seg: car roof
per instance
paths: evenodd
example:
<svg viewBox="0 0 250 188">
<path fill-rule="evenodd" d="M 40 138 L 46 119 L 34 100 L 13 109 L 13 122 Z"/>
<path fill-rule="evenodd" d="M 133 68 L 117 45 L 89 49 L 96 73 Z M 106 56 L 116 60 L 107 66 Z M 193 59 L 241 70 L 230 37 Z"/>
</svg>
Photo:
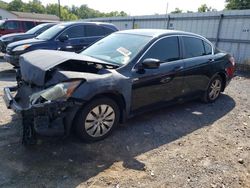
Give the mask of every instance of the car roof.
<svg viewBox="0 0 250 188">
<path fill-rule="evenodd" d="M 173 35 L 185 35 L 194 36 L 202 38 L 205 38 L 201 36 L 200 35 L 188 32 L 181 31 L 177 30 L 158 29 L 134 29 L 132 30 L 125 30 L 117 32 L 118 33 L 122 33 L 131 34 L 147 36 L 155 38 L 160 36 Z"/>
<path fill-rule="evenodd" d="M 100 25 L 108 27 L 113 29 L 118 30 L 115 26 L 114 24 L 103 22 L 94 22 L 78 21 L 69 21 L 71 22 L 66 22 L 60 23 L 60 25 L 67 26 L 77 25 L 79 24 L 94 25 Z"/>
</svg>

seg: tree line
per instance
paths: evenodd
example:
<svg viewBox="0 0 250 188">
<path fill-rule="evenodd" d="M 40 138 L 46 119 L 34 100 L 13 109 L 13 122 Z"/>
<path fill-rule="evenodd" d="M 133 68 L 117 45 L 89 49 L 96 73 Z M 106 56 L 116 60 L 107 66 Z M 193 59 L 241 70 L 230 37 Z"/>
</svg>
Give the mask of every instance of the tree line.
<svg viewBox="0 0 250 188">
<path fill-rule="evenodd" d="M 84 4 L 79 7 L 72 5 L 74 6 L 61 6 L 60 8 L 61 16 L 61 20 L 65 21 L 90 18 L 103 17 L 123 16 L 127 16 L 127 14 L 123 11 L 119 12 L 117 11 L 113 11 L 108 13 L 104 13 L 94 9 L 88 7 L 88 6 Z M 30 12 L 36 13 L 47 14 L 51 14 L 59 16 L 59 11 L 58 4 L 49 4 L 45 6 L 42 4 L 40 0 L 32 0 L 27 3 L 26 3 L 21 0 L 14 0 L 9 3 L 5 3 L 5 2 L 0 0 L 0 7 L 9 11 Z"/>
<path fill-rule="evenodd" d="M 117 12 L 119 11 L 113 11 L 108 13 L 104 13 L 94 9 L 88 7 L 88 6 L 84 4 L 79 7 L 75 6 L 74 5 L 70 7 L 68 6 L 61 6 L 60 10 L 61 14 L 61 20 L 65 21 L 69 20 L 73 20 L 90 18 L 103 17 L 125 16 L 129 15 L 125 12 L 123 11 Z M 30 12 L 46 14 L 53 14 L 59 16 L 59 11 L 58 4 L 49 4 L 45 6 L 42 4 L 40 0 L 32 0 L 27 3 L 23 2 L 21 1 L 23 0 L 13 0 L 9 3 L 3 2 L 5 1 L 0 0 L 0 8 L 6 9 L 10 11 Z M 250 9 L 250 0 L 225 0 L 225 9 L 231 10 L 238 9 Z M 216 9 L 211 8 L 213 7 L 209 7 L 205 4 L 202 4 L 198 9 L 197 11 L 200 12 L 216 11 Z M 175 10 L 170 13 L 180 13 L 184 12 L 181 9 L 177 8 Z M 189 13 L 193 11 L 187 11 Z"/>
<path fill-rule="evenodd" d="M 250 0 L 225 0 L 226 5 L 225 8 L 227 10 L 234 10 L 238 9 L 236 10 L 250 9 Z M 202 12 L 217 11 L 217 10 L 211 7 L 209 7 L 205 4 L 202 4 L 197 10 L 197 12 Z M 175 10 L 170 13 L 183 13 L 183 10 L 179 9 L 180 8 L 175 8 Z M 187 11 L 187 13 L 191 13 L 194 11 Z"/>
</svg>

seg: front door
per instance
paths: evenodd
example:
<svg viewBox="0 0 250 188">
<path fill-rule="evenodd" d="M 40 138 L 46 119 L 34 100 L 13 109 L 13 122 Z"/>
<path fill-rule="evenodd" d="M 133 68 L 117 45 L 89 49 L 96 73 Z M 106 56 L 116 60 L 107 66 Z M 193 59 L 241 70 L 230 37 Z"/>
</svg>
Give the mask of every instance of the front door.
<svg viewBox="0 0 250 188">
<path fill-rule="evenodd" d="M 73 26 L 65 30 L 58 38 L 59 38 L 62 36 L 68 36 L 68 40 L 63 41 L 59 41 L 58 48 L 59 50 L 66 51 L 77 52 L 83 49 L 83 47 L 88 45 L 86 39 L 85 41 L 84 25 L 75 25 L 77 26 Z"/>
<path fill-rule="evenodd" d="M 183 74 L 184 62 L 180 58 L 180 54 L 179 41 L 178 37 L 166 37 L 161 39 L 160 39 L 155 43 L 152 46 L 141 59 L 139 63 L 148 58 L 160 59 L 161 63 L 159 69 L 146 69 L 142 72 L 139 72 L 135 69 L 132 73 L 133 80 L 132 91 L 132 111 L 138 110 L 144 107 L 159 103 L 160 104 L 174 100 L 182 95 L 183 79 Z"/>
</svg>

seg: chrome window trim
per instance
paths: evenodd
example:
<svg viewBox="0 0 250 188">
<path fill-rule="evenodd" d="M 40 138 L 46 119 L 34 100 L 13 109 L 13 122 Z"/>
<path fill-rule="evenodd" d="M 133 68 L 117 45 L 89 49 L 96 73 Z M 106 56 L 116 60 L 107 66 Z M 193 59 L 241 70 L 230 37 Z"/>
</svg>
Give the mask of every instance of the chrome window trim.
<svg viewBox="0 0 250 188">
<path fill-rule="evenodd" d="M 205 37 L 199 36 L 193 36 L 182 34 L 178 34 L 180 35 L 174 35 L 164 36 L 158 39 L 153 43 L 150 46 L 141 56 L 135 64 L 132 69 L 132 70 L 136 70 L 135 68 L 137 65 L 145 55 L 152 47 L 156 43 L 161 40 L 166 38 L 173 37 L 187 37 L 196 38 L 206 42 L 212 47 L 212 54 L 208 54 L 210 55 L 214 55 L 214 47 L 212 43 L 207 39 Z M 187 59 L 191 59 L 189 58 L 184 58 L 181 60 Z M 196 56 L 199 57 L 204 57 L 202 56 Z M 208 55 L 203 55 L 206 56 Z M 194 58 L 196 57 L 191 57 Z"/>
<path fill-rule="evenodd" d="M 64 31 L 62 31 L 58 34 L 58 36 L 55 38 L 55 41 L 59 41 L 59 38 L 62 33 L 66 32 L 68 29 L 71 29 L 72 27 L 75 27 L 75 26 L 83 26 L 84 27 L 85 25 L 84 24 L 79 24 L 79 25 L 73 25 L 65 29 Z M 83 37 L 75 37 L 75 38 L 69 38 L 69 39 L 81 39 L 81 38 L 87 38 L 83 36 Z M 85 31 L 84 32 L 85 32 Z M 85 33 L 84 33 L 85 34 Z"/>
<path fill-rule="evenodd" d="M 103 37 L 109 35 L 109 34 L 105 35 L 93 36 L 88 36 L 88 37 L 86 36 L 81 37 L 69 38 L 72 39 L 80 39 L 84 38 L 89 39 L 99 37 Z M 55 41 L 59 41 L 59 38 L 62 33 L 75 26 L 80 26 L 78 25 L 73 25 L 67 28 L 63 31 L 61 31 L 55 39 Z M 98 25 L 98 26 L 106 28 L 112 30 L 113 32 L 117 32 L 113 29 L 102 25 Z M 89 25 L 84 24 L 79 24 L 83 26 L 83 27 L 87 26 Z M 90 25 L 93 26 L 91 25 L 97 26 L 93 24 L 88 24 Z M 84 27 L 84 32 L 85 32 L 85 28 Z M 85 33 L 83 34 L 85 35 Z"/>
</svg>

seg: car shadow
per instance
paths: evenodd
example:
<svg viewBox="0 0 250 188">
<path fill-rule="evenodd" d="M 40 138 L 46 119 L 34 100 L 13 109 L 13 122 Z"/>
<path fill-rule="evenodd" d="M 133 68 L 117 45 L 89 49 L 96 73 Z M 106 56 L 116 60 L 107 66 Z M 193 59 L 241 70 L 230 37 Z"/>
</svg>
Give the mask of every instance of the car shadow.
<svg viewBox="0 0 250 188">
<path fill-rule="evenodd" d="M 4 151 L 4 156 L 12 155 L 9 159 L 13 165 L 4 164 L 0 165 L 1 169 L 6 167 L 11 173 L 10 180 L 22 185 L 25 180 L 20 177 L 30 178 L 36 186 L 48 183 L 53 187 L 63 185 L 67 187 L 75 187 L 104 171 L 118 161 L 122 161 L 123 167 L 136 170 L 145 170 L 145 164 L 135 158 L 140 155 L 179 139 L 206 126 L 209 126 L 230 112 L 235 106 L 235 101 L 229 95 L 222 95 L 219 100 L 212 104 L 204 104 L 197 101 L 188 102 L 184 104 L 172 106 L 155 111 L 146 113 L 129 120 L 127 123 L 121 126 L 110 136 L 104 140 L 93 143 L 85 143 L 72 136 L 64 140 L 55 138 L 42 140 L 37 146 L 29 148 L 22 147 L 20 142 L 12 143 L 12 147 L 15 148 L 15 155 L 11 154 L 11 147 Z M 17 172 L 13 164 L 18 164 L 22 166 L 22 171 Z"/>
</svg>

